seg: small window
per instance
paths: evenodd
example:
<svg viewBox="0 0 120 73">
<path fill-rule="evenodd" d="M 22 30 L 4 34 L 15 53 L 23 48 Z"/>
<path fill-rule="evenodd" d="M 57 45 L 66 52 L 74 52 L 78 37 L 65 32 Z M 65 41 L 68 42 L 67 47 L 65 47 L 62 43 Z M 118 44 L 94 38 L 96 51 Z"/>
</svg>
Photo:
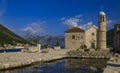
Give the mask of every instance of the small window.
<svg viewBox="0 0 120 73">
<path fill-rule="evenodd" d="M 81 36 L 81 39 L 83 39 L 83 36 Z"/>
<path fill-rule="evenodd" d="M 92 36 L 96 35 L 94 34 L 96 33 L 92 33 Z"/>
<path fill-rule="evenodd" d="M 72 35 L 72 39 L 75 39 L 75 35 Z"/>
<path fill-rule="evenodd" d="M 104 22 L 105 21 L 103 16 L 102 21 Z"/>
</svg>

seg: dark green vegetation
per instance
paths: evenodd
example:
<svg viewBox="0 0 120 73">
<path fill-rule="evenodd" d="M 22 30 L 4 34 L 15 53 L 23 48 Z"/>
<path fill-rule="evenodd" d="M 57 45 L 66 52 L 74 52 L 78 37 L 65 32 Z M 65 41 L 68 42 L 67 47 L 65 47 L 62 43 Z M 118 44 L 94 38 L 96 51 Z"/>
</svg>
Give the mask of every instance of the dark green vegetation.
<svg viewBox="0 0 120 73">
<path fill-rule="evenodd" d="M 25 44 L 28 43 L 27 41 L 14 33 L 4 26 L 0 24 L 0 46 L 2 46 L 4 44 L 8 44 L 15 45 L 17 43 Z"/>
<path fill-rule="evenodd" d="M 114 33 L 114 29 L 110 29 L 112 30 L 108 30 L 107 33 L 107 46 L 112 47 L 113 47 L 113 41 Z"/>
</svg>

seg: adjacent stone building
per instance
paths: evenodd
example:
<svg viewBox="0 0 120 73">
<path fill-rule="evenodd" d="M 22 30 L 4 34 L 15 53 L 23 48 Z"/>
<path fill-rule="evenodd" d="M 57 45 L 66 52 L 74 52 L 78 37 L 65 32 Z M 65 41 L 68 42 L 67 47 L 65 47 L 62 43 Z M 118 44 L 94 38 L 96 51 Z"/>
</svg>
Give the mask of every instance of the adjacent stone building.
<svg viewBox="0 0 120 73">
<path fill-rule="evenodd" d="M 66 30 L 65 33 L 65 48 L 67 49 L 72 48 L 75 49 L 73 48 L 77 49 L 80 48 L 81 45 L 86 45 L 88 49 L 89 48 L 95 48 L 106 49 L 106 16 L 104 12 L 102 11 L 101 10 L 98 16 L 98 28 L 94 25 L 93 25 L 87 29 L 85 30 L 82 29 L 77 27 L 72 27 Z"/>
<path fill-rule="evenodd" d="M 115 51 L 120 52 L 120 24 L 115 24 L 114 27 L 114 33 L 113 44 Z"/>
<path fill-rule="evenodd" d="M 73 27 L 65 31 L 66 35 L 65 33 L 65 47 L 68 48 L 78 48 L 82 45 L 85 44 L 85 36 L 84 38 L 85 34 L 85 31 L 84 30 L 77 27 Z"/>
</svg>

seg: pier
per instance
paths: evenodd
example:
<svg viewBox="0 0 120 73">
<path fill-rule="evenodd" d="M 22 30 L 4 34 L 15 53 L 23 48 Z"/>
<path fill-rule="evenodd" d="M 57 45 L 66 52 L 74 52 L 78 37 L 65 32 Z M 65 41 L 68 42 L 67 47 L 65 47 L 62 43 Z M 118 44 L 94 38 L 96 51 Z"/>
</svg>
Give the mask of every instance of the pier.
<svg viewBox="0 0 120 73">
<path fill-rule="evenodd" d="M 0 53 L 0 70 L 7 69 L 15 68 L 24 66 L 31 65 L 37 62 L 43 62 L 55 60 L 60 59 L 66 57 L 66 52 L 70 50 L 63 49 L 65 50 L 58 50 L 60 51 L 54 50 L 48 52 L 50 53 L 35 53 L 21 52 L 16 52 L 12 53 L 14 52 L 10 53 Z"/>
</svg>

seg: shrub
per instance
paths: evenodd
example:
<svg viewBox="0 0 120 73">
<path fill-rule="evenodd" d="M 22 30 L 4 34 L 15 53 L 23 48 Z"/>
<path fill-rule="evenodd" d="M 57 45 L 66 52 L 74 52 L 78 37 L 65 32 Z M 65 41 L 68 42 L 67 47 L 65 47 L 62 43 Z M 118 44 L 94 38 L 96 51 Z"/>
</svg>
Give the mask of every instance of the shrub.
<svg viewBox="0 0 120 73">
<path fill-rule="evenodd" d="M 97 47 L 96 46 L 95 51 L 99 51 L 100 49 L 101 48 Z"/>
<path fill-rule="evenodd" d="M 89 51 L 89 49 L 84 49 L 85 52 Z"/>
<path fill-rule="evenodd" d="M 86 45 L 82 45 L 81 44 L 80 49 L 87 49 L 87 46 Z"/>
<path fill-rule="evenodd" d="M 45 48 L 47 49 L 48 48 L 48 44 L 45 44 L 44 47 Z"/>
<path fill-rule="evenodd" d="M 58 42 L 56 42 L 55 46 L 60 46 L 60 43 Z"/>
</svg>

